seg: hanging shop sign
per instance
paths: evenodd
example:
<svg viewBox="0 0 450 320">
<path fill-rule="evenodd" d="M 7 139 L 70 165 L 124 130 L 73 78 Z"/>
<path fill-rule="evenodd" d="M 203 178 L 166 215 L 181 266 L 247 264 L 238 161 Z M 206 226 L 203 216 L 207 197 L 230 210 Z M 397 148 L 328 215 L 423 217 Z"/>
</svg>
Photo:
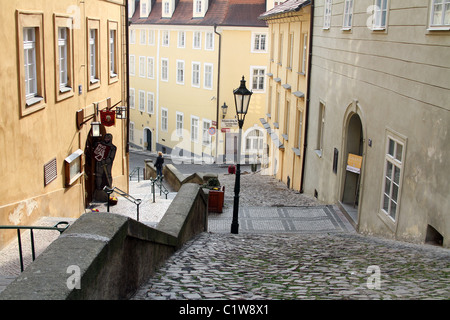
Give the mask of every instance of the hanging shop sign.
<svg viewBox="0 0 450 320">
<path fill-rule="evenodd" d="M 100 113 L 101 123 L 105 126 L 111 126 L 115 125 L 115 116 L 116 112 L 112 110 L 101 110 Z"/>
</svg>

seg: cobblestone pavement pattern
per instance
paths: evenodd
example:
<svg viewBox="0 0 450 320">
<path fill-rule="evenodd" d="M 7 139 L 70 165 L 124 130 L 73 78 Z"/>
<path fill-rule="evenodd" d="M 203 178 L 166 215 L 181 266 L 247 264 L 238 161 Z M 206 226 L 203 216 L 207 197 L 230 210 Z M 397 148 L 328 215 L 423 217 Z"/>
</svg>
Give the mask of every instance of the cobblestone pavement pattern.
<svg viewBox="0 0 450 320">
<path fill-rule="evenodd" d="M 180 250 L 174 254 L 134 296 L 133 300 L 189 300 L 212 299 L 248 300 L 341 299 L 450 299 L 450 250 L 431 246 L 406 243 L 356 234 L 348 226 L 334 232 L 294 233 L 240 233 L 236 235 L 220 232 L 205 232 L 190 241 Z M 277 207 L 314 206 L 321 205 L 317 200 L 288 189 L 274 178 L 257 174 L 242 174 L 240 204 L 242 209 L 259 207 Z M 226 188 L 226 214 L 232 205 L 234 175 L 220 174 L 219 179 Z"/>
</svg>

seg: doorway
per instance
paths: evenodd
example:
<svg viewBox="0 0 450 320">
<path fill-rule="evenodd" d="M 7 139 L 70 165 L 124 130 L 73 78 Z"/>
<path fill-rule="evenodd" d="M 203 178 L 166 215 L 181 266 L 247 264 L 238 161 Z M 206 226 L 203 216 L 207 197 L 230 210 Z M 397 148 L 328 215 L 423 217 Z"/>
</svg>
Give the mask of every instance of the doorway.
<svg viewBox="0 0 450 320">
<path fill-rule="evenodd" d="M 237 163 L 238 142 L 239 134 L 237 133 L 228 133 L 230 132 L 226 133 L 225 145 L 225 149 L 226 155 L 225 154 L 226 159 L 226 163 L 235 164 Z"/>
<path fill-rule="evenodd" d="M 358 211 L 361 179 L 362 173 L 362 161 L 358 171 L 348 167 L 349 155 L 350 153 L 350 158 L 358 158 L 363 156 L 363 129 L 361 119 L 358 114 L 354 113 L 350 117 L 347 124 L 344 159 L 343 181 L 344 181 L 341 203 L 344 209 L 355 225 L 358 225 Z"/>
<path fill-rule="evenodd" d="M 147 151 L 152 151 L 152 133 L 150 129 L 146 128 L 145 130 L 144 128 L 144 146 Z"/>
</svg>

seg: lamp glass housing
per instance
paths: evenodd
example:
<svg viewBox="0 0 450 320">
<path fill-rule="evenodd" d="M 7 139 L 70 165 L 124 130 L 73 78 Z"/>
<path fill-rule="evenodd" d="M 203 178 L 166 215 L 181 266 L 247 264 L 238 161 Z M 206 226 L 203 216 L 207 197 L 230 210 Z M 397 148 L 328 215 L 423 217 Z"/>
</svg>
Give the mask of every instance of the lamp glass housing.
<svg viewBox="0 0 450 320">
<path fill-rule="evenodd" d="M 91 123 L 92 135 L 94 137 L 99 137 L 101 136 L 100 125 L 102 123 L 98 122 L 93 122 Z"/>
<path fill-rule="evenodd" d="M 241 83 L 239 88 L 234 90 L 233 92 L 235 99 L 236 112 L 239 119 L 239 115 L 245 117 L 246 113 L 247 115 L 250 100 L 252 93 L 252 92 L 247 89 L 245 85 L 245 80 L 243 75 L 241 82 Z"/>
</svg>

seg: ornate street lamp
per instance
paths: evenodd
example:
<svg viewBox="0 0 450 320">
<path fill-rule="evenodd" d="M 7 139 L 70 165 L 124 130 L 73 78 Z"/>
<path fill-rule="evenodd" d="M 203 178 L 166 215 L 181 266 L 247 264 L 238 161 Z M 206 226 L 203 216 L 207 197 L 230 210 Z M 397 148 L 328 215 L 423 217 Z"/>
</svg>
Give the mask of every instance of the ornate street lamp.
<svg viewBox="0 0 450 320">
<path fill-rule="evenodd" d="M 228 106 L 226 103 L 224 103 L 221 108 L 222 108 L 222 118 L 225 118 L 226 114 L 227 114 Z"/>
<path fill-rule="evenodd" d="M 245 117 L 248 111 L 248 109 L 252 92 L 247 89 L 245 85 L 244 75 L 241 81 L 240 87 L 234 90 L 233 92 L 235 99 L 236 112 L 238 121 L 239 129 L 238 147 L 237 158 L 236 173 L 234 194 L 233 214 L 233 218 L 231 226 L 231 233 L 238 234 L 239 225 L 238 220 L 239 203 L 240 181 L 240 161 L 241 147 L 242 129 Z"/>
</svg>

